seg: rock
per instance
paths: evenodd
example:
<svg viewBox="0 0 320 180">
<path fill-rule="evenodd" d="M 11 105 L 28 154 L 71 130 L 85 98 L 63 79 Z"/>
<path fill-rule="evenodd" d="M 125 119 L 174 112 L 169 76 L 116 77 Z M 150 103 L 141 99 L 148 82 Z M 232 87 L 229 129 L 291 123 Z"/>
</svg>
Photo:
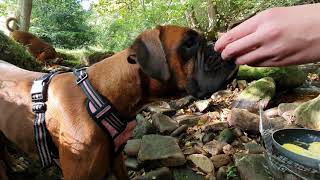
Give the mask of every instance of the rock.
<svg viewBox="0 0 320 180">
<path fill-rule="evenodd" d="M 196 100 L 196 98 L 192 97 L 194 96 L 189 95 L 187 96 L 186 96 L 177 100 L 170 101 L 169 103 L 172 108 L 176 109 L 180 109 L 185 107 L 192 103 L 192 102 Z"/>
<path fill-rule="evenodd" d="M 210 131 L 214 132 L 216 131 L 220 131 L 224 129 L 228 128 L 228 122 L 224 121 L 215 121 L 211 122 L 205 125 L 205 131 Z"/>
<path fill-rule="evenodd" d="M 234 140 L 231 144 L 231 146 L 238 148 L 236 149 L 241 148 L 242 150 L 242 142 L 241 141 L 236 139 L 237 140 Z"/>
<path fill-rule="evenodd" d="M 203 172 L 208 173 L 212 173 L 214 171 L 214 167 L 212 162 L 211 161 L 208 157 L 201 154 L 193 154 L 187 157 L 188 161 L 189 160 L 197 167 Z"/>
<path fill-rule="evenodd" d="M 232 94 L 233 92 L 230 90 L 222 90 L 218 91 L 213 94 L 212 93 L 211 99 L 214 100 L 220 99 L 226 96 L 228 96 Z"/>
<path fill-rule="evenodd" d="M 268 119 L 272 126 L 272 128 L 276 130 L 277 129 L 288 128 L 290 125 L 291 124 L 290 121 L 288 121 L 282 117 L 276 117 L 274 118 L 270 118 Z M 285 114 L 288 112 L 284 113 Z"/>
<path fill-rule="evenodd" d="M 204 100 L 196 101 L 194 104 L 198 111 L 201 112 L 202 112 L 208 108 L 210 104 L 211 100 L 209 99 Z"/>
<path fill-rule="evenodd" d="M 244 143 L 245 150 L 246 150 L 248 154 L 262 154 L 265 150 L 261 145 L 254 143 L 246 143 L 245 145 Z"/>
<path fill-rule="evenodd" d="M 207 156 L 211 155 L 199 145 L 194 145 L 194 147 L 193 147 L 195 151 L 194 155 L 195 154 L 202 154 L 206 156 Z"/>
<path fill-rule="evenodd" d="M 240 140 L 244 143 L 246 143 L 250 141 L 250 139 L 246 136 L 244 135 L 240 137 Z"/>
<path fill-rule="evenodd" d="M 145 106 L 147 110 L 153 113 L 161 113 L 166 115 L 171 116 L 175 114 L 176 110 L 171 108 L 169 104 L 170 103 L 168 103 L 164 101 L 159 101 L 155 102 L 148 104 Z"/>
<path fill-rule="evenodd" d="M 228 143 L 232 143 L 232 142 L 235 138 L 236 137 L 234 133 L 231 129 L 223 129 L 225 130 L 221 131 L 218 137 L 218 141 Z"/>
<path fill-rule="evenodd" d="M 273 78 L 276 84 L 277 88 L 277 90 L 281 90 L 292 89 L 298 87 L 304 83 L 306 79 L 307 75 L 296 66 L 286 67 L 256 67 L 244 66 L 240 66 L 239 71 L 237 75 L 237 79 L 240 80 L 246 80 L 249 82 L 260 79 L 265 77 L 269 77 Z"/>
<path fill-rule="evenodd" d="M 247 80 L 237 80 L 237 84 L 240 90 L 244 90 L 248 85 L 249 84 L 245 81 Z"/>
<path fill-rule="evenodd" d="M 309 101 L 305 102 L 300 105 L 295 109 L 294 113 L 296 117 L 296 123 L 303 126 L 304 127 L 317 130 L 320 130 L 320 94 L 318 97 Z"/>
<path fill-rule="evenodd" d="M 242 180 L 272 180 L 273 178 L 269 175 L 270 173 L 266 167 L 268 167 L 267 164 L 265 157 L 261 154 L 235 154 L 234 157 L 235 166 L 236 166 L 239 172 L 240 176 Z"/>
<path fill-rule="evenodd" d="M 223 166 L 219 168 L 216 175 L 216 179 L 219 180 L 227 180 L 227 167 L 225 166 Z"/>
<path fill-rule="evenodd" d="M 141 139 L 144 135 L 149 134 L 155 134 L 157 131 L 156 127 L 155 127 L 147 120 L 141 114 L 137 114 L 136 118 L 137 122 L 137 124 L 133 132 L 133 135 L 134 139 Z"/>
<path fill-rule="evenodd" d="M 236 137 L 241 137 L 243 134 L 241 130 L 242 129 L 237 128 L 234 128 L 233 131 Z"/>
<path fill-rule="evenodd" d="M 296 119 L 294 112 L 294 110 L 290 111 L 287 111 L 283 113 L 281 117 L 288 123 L 294 122 Z"/>
<path fill-rule="evenodd" d="M 201 116 L 199 115 L 181 115 L 179 116 L 173 118 L 173 119 L 178 122 L 180 126 L 185 124 L 189 126 L 189 127 L 197 125 L 199 120 L 201 119 Z"/>
<path fill-rule="evenodd" d="M 199 174 L 198 174 L 190 169 L 186 167 L 181 167 L 179 168 L 173 168 L 173 174 L 174 180 L 204 180 L 204 176 L 203 176 Z"/>
<path fill-rule="evenodd" d="M 170 101 L 169 103 L 172 108 L 176 109 L 180 109 L 185 107 L 189 105 L 194 101 L 197 99 L 190 95 L 188 96 L 186 96 L 177 100 Z"/>
<path fill-rule="evenodd" d="M 298 65 L 298 69 L 299 69 L 306 73 L 314 73 L 318 71 L 319 69 L 320 71 L 320 64 L 310 63 L 306 64 Z"/>
<path fill-rule="evenodd" d="M 207 143 L 203 146 L 203 149 L 212 155 L 216 155 L 221 153 L 223 152 L 222 149 L 225 144 L 225 143 L 220 142 L 216 140 L 213 140 Z"/>
<path fill-rule="evenodd" d="M 232 107 L 236 108 L 247 109 L 251 112 L 258 112 L 259 106 L 259 102 L 261 102 L 264 108 L 266 107 L 273 96 L 274 96 L 275 92 L 275 87 L 276 87 L 273 79 L 269 77 L 265 77 L 257 81 L 249 86 L 244 90 L 242 91 L 236 100 L 232 103 Z"/>
<path fill-rule="evenodd" d="M 125 160 L 125 164 L 128 169 L 131 170 L 137 171 L 141 169 L 141 165 L 136 158 L 130 158 L 132 157 L 128 158 Z"/>
<path fill-rule="evenodd" d="M 160 134 L 164 134 L 167 135 L 171 133 L 173 131 L 178 128 L 178 123 L 169 117 L 163 114 L 159 113 L 156 113 L 152 115 L 152 124 L 159 130 Z"/>
<path fill-rule="evenodd" d="M 165 167 L 161 167 L 161 168 L 151 171 L 147 173 L 143 176 L 137 177 L 137 180 L 173 180 L 173 177 L 169 168 Z"/>
<path fill-rule="evenodd" d="M 214 174 L 212 173 L 210 173 L 206 175 L 205 178 L 207 180 L 216 180 L 216 178 Z"/>
<path fill-rule="evenodd" d="M 278 105 L 278 115 L 280 116 L 284 115 L 282 114 L 288 111 L 292 111 L 296 109 L 301 103 L 295 102 L 297 103 L 282 103 Z"/>
<path fill-rule="evenodd" d="M 279 116 L 278 111 L 278 107 L 273 107 L 275 108 L 268 109 L 264 111 L 264 115 L 268 118 L 271 118 Z"/>
<path fill-rule="evenodd" d="M 145 135 L 142 139 L 141 146 L 140 150 L 138 154 L 138 160 L 141 162 L 152 161 L 156 161 L 160 162 L 163 166 L 179 166 L 184 164 L 186 160 L 175 138 L 169 136 L 151 135 Z"/>
<path fill-rule="evenodd" d="M 215 138 L 216 134 L 212 132 L 207 132 L 209 133 L 205 133 L 201 140 L 203 140 L 201 141 L 205 144 L 208 143 L 208 142 L 213 140 Z"/>
<path fill-rule="evenodd" d="M 238 80 L 234 79 L 233 80 L 230 84 L 231 88 L 234 89 L 235 89 L 237 85 L 237 81 Z"/>
<path fill-rule="evenodd" d="M 179 136 L 180 134 L 187 130 L 188 126 L 184 124 L 185 125 L 183 125 L 179 127 L 170 134 L 170 136 L 175 137 Z"/>
<path fill-rule="evenodd" d="M 133 140 L 128 140 L 126 145 L 125 146 L 124 151 L 128 156 L 132 156 L 136 157 L 138 154 L 140 147 L 141 143 L 141 139 L 131 139 Z"/>
<path fill-rule="evenodd" d="M 229 144 L 228 144 L 224 146 L 223 146 L 222 150 L 223 148 L 223 153 L 229 155 L 233 155 L 235 153 L 235 149 Z"/>
<path fill-rule="evenodd" d="M 213 164 L 215 168 L 219 168 L 225 165 L 228 165 L 232 160 L 230 156 L 226 154 L 218 154 L 220 155 L 215 155 L 210 158 L 211 159 Z"/>
<path fill-rule="evenodd" d="M 183 150 L 182 149 L 184 155 L 189 155 L 197 153 L 197 151 L 194 147 L 190 146 L 188 147 L 184 147 Z"/>
<path fill-rule="evenodd" d="M 233 108 L 229 114 L 227 118 L 227 122 L 228 122 L 230 126 L 232 126 L 240 128 L 241 130 L 248 131 L 258 132 L 259 130 L 259 116 L 244 109 Z"/>
</svg>

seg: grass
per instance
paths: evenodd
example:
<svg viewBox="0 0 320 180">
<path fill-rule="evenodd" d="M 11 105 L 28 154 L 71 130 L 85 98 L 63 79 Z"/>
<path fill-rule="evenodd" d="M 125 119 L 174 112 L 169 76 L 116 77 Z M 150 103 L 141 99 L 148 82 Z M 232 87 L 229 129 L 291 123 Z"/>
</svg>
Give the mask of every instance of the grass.
<svg viewBox="0 0 320 180">
<path fill-rule="evenodd" d="M 86 47 L 88 48 L 75 49 L 69 50 L 71 49 L 64 49 L 56 48 L 56 50 L 59 54 L 64 60 L 65 61 L 61 64 L 69 67 L 73 67 L 77 68 L 82 67 L 86 65 L 86 59 L 94 54 L 99 53 L 106 53 L 109 51 L 106 51 L 100 48 L 96 47 Z"/>
</svg>

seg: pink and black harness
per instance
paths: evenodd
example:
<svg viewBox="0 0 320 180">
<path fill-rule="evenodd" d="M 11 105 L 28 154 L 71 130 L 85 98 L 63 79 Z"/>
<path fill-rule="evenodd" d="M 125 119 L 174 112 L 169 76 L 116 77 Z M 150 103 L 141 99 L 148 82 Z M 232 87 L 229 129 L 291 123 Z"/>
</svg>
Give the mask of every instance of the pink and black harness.
<svg viewBox="0 0 320 180">
<path fill-rule="evenodd" d="M 127 127 L 128 122 L 132 120 L 131 118 L 127 118 L 121 115 L 107 98 L 103 96 L 98 92 L 94 89 L 91 83 L 88 78 L 88 75 L 85 67 L 80 69 L 75 69 L 73 72 L 77 78 L 76 83 L 80 86 L 87 97 L 86 104 L 88 112 L 92 118 L 113 141 L 113 147 L 115 153 L 121 152 L 123 148 L 127 139 L 123 140 L 121 135 Z M 35 136 L 35 140 L 38 152 L 43 168 L 51 166 L 54 159 L 58 158 L 58 152 L 56 147 L 53 142 L 49 133 L 46 127 L 45 118 L 46 105 L 45 103 L 47 100 L 47 92 L 48 86 L 51 80 L 55 75 L 61 72 L 51 72 L 36 80 L 35 80 L 31 90 L 32 104 L 32 109 L 35 114 L 34 128 Z"/>
</svg>

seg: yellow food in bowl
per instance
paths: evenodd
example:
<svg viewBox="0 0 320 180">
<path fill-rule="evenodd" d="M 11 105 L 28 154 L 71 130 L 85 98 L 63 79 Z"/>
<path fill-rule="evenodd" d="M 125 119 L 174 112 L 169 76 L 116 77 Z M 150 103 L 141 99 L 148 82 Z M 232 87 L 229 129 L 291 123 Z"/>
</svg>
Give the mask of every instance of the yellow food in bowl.
<svg viewBox="0 0 320 180">
<path fill-rule="evenodd" d="M 320 160 L 320 142 L 313 142 L 315 143 L 311 143 L 308 150 L 294 144 L 288 143 L 282 145 L 282 147 L 283 147 L 288 150 L 294 153 L 311 158 Z"/>
<path fill-rule="evenodd" d="M 309 145 L 308 150 L 314 153 L 316 153 L 319 157 L 320 153 L 320 142 L 314 142 Z"/>
</svg>

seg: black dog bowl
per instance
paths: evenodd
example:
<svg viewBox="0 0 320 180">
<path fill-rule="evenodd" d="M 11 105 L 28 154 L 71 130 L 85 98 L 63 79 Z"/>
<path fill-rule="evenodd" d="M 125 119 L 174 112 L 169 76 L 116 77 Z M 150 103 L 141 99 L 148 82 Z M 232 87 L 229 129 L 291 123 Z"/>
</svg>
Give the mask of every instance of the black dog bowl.
<svg viewBox="0 0 320 180">
<path fill-rule="evenodd" d="M 307 149 L 308 145 L 313 142 L 320 142 L 320 131 L 313 130 L 300 128 L 294 128 L 290 129 L 282 129 L 275 131 L 272 135 L 273 142 L 274 146 L 279 153 L 284 156 L 290 159 L 307 167 L 312 168 L 318 171 L 320 171 L 320 160 L 318 159 L 311 158 L 301 155 L 297 154 L 282 147 L 282 145 L 288 143 L 297 145 L 306 149 Z"/>
</svg>

